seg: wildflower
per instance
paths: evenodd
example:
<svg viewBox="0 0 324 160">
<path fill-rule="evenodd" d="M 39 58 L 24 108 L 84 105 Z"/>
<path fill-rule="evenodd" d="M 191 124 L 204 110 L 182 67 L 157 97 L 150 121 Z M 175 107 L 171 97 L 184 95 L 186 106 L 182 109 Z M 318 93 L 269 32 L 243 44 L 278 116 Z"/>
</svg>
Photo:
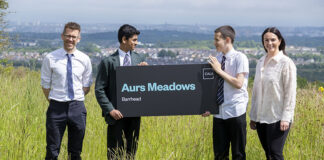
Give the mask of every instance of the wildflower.
<svg viewBox="0 0 324 160">
<path fill-rule="evenodd" d="M 324 88 L 322 87 L 323 86 L 319 87 L 318 91 L 322 93 L 324 92 Z"/>
</svg>

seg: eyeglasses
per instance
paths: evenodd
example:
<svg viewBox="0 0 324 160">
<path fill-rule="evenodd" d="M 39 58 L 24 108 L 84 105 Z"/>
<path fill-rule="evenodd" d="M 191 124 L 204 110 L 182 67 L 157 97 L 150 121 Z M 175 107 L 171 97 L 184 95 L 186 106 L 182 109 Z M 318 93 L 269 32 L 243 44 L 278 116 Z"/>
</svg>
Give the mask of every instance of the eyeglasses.
<svg viewBox="0 0 324 160">
<path fill-rule="evenodd" d="M 72 38 L 72 40 L 76 40 L 78 37 L 79 36 L 68 35 L 64 35 L 65 38 L 68 39 Z"/>
</svg>

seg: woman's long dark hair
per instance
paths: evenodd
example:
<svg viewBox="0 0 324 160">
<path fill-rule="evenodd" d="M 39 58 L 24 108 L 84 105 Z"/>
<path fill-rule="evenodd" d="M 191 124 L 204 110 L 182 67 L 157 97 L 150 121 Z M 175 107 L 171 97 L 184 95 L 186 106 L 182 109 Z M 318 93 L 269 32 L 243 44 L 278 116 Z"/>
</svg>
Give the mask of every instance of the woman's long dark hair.
<svg viewBox="0 0 324 160">
<path fill-rule="evenodd" d="M 285 49 L 286 43 L 285 45 L 285 41 L 280 32 L 276 27 L 270 27 L 266 29 L 265 29 L 262 35 L 262 43 L 265 50 L 267 53 L 267 49 L 264 46 L 264 35 L 269 32 L 270 32 L 276 35 L 281 42 L 279 47 L 279 51 L 280 51 L 284 52 L 282 53 L 286 55 Z"/>
</svg>

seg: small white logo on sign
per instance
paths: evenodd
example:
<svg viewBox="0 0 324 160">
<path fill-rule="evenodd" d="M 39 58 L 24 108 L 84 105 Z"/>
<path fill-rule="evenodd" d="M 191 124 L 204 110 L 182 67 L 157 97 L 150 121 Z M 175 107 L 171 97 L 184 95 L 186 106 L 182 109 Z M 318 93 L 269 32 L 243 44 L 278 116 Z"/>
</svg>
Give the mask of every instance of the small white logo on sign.
<svg viewBox="0 0 324 160">
<path fill-rule="evenodd" d="M 203 77 L 204 81 L 206 79 L 214 79 L 214 74 L 215 76 L 214 70 L 211 68 L 203 68 Z"/>
</svg>

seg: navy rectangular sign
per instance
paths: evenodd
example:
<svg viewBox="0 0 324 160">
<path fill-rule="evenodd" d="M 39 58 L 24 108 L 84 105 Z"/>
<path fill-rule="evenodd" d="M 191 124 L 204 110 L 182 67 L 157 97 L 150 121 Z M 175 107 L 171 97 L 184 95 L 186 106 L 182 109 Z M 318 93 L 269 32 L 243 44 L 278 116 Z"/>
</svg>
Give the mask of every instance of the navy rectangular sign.
<svg viewBox="0 0 324 160">
<path fill-rule="evenodd" d="M 204 113 L 205 111 L 209 111 L 213 114 L 217 114 L 219 111 L 218 105 L 216 103 L 216 96 L 218 75 L 213 70 L 209 64 L 187 64 L 185 65 L 166 65 L 144 66 L 131 66 L 117 67 L 116 73 L 117 105 L 117 109 L 122 113 L 124 117 L 152 116 L 175 115 L 195 115 Z"/>
</svg>

